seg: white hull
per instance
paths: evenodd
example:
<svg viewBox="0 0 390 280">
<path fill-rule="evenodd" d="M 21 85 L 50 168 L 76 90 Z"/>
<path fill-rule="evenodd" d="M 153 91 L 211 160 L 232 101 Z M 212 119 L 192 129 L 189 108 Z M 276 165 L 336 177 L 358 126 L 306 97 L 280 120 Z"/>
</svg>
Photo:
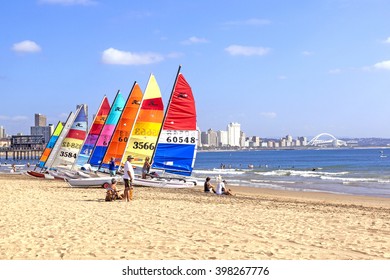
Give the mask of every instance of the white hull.
<svg viewBox="0 0 390 280">
<path fill-rule="evenodd" d="M 66 179 L 67 183 L 72 187 L 95 187 L 102 186 L 106 183 L 111 184 L 111 181 L 113 177 L 107 176 L 105 177 L 86 178 L 70 179 Z M 119 182 L 123 180 L 119 177 L 115 177 L 115 179 Z"/>
<path fill-rule="evenodd" d="M 185 181 L 184 179 L 168 178 L 157 178 L 147 179 L 135 178 L 133 182 L 134 186 L 152 187 L 167 188 L 191 188 L 195 186 L 197 184 L 193 181 Z"/>
</svg>

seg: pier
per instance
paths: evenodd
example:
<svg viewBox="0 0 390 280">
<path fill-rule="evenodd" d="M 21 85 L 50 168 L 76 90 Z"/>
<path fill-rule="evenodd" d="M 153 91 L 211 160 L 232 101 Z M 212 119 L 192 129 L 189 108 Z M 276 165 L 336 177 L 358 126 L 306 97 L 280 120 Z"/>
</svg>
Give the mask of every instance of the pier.
<svg viewBox="0 0 390 280">
<path fill-rule="evenodd" d="M 15 160 L 32 160 L 39 159 L 43 151 L 43 149 L 37 148 L 25 148 L 21 147 L 16 148 L 10 147 L 0 147 L 0 157 L 1 159 L 10 160 L 10 159 Z"/>
</svg>

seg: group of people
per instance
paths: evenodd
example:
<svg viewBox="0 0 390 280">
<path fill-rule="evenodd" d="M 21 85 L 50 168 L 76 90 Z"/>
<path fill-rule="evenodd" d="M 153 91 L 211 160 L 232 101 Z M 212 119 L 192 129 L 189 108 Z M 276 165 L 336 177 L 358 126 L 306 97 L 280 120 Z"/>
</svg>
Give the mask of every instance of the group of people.
<svg viewBox="0 0 390 280">
<path fill-rule="evenodd" d="M 135 176 L 133 167 L 131 161 L 135 158 L 129 155 L 126 162 L 124 166 L 123 175 L 123 179 L 125 187 L 123 195 L 120 195 L 118 190 L 116 186 L 117 182 L 115 178 L 112 178 L 110 188 L 107 189 L 106 200 L 122 199 L 127 202 L 133 199 L 133 183 Z M 226 189 L 226 181 L 219 176 L 217 178 L 217 184 L 215 188 L 211 183 L 211 178 L 207 176 L 204 186 L 204 192 L 212 192 L 218 195 L 233 195 L 231 189 Z M 146 180 L 146 176 L 149 172 L 150 166 L 149 157 L 146 157 L 142 170 L 142 178 Z M 110 175 L 113 177 L 116 175 L 115 160 L 112 156 L 109 165 Z"/>
<path fill-rule="evenodd" d="M 131 161 L 135 158 L 129 155 L 123 169 L 123 179 L 125 186 L 123 196 L 119 195 L 118 189 L 116 187 L 117 181 L 114 177 L 111 181 L 111 187 L 107 190 L 106 201 L 108 196 L 112 196 L 116 199 L 122 199 L 127 202 L 133 199 L 133 183 L 135 175 L 133 165 L 132 167 Z M 142 179 L 146 179 L 147 174 L 149 173 L 150 167 L 149 157 L 146 157 L 142 170 Z M 116 176 L 116 166 L 115 159 L 116 158 L 112 157 L 109 163 L 109 170 L 111 178 Z"/>
<path fill-rule="evenodd" d="M 209 177 L 207 177 L 205 182 L 204 185 L 204 192 L 210 193 L 212 192 L 218 195 L 233 195 L 231 189 L 227 189 L 226 186 L 227 183 L 224 179 L 223 181 L 219 175 L 217 178 L 217 185 L 215 188 L 211 183 L 211 178 Z"/>
</svg>

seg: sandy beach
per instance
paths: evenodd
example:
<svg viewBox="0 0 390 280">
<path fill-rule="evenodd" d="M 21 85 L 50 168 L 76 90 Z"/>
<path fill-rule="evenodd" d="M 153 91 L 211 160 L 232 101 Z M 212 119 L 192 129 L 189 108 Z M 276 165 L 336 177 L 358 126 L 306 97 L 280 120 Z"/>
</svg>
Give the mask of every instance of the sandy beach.
<svg viewBox="0 0 390 280">
<path fill-rule="evenodd" d="M 382 198 L 347 196 L 319 193 L 280 191 L 238 187 L 233 188 L 235 196 L 219 196 L 203 193 L 201 186 L 191 189 L 177 189 L 135 188 L 134 200 L 130 203 L 120 201 L 106 202 L 104 188 L 70 188 L 65 182 L 32 178 L 25 175 L 0 175 L 0 182 L 3 190 L 0 200 L 2 214 L 0 220 L 0 260 L 178 260 L 386 260 L 390 260 L 390 199 Z"/>
</svg>

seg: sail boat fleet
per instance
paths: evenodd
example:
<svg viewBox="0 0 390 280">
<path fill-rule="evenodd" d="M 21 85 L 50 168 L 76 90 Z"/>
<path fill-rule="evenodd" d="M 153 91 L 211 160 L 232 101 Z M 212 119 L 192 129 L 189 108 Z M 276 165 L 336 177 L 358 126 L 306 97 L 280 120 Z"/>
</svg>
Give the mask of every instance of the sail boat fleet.
<svg viewBox="0 0 390 280">
<path fill-rule="evenodd" d="M 34 171 L 27 171 L 30 176 L 53 179 L 62 179 L 68 182 L 70 186 L 78 187 L 97 186 L 104 186 L 110 183 L 112 178 L 106 173 L 110 159 L 114 157 L 116 167 L 119 171 L 123 166 L 129 154 L 135 158 L 132 163 L 136 170 L 142 168 L 146 157 L 151 158 L 151 170 L 160 171 L 158 176 L 152 176 L 146 179 L 137 176 L 134 181 L 135 185 L 141 186 L 175 188 L 192 187 L 196 185 L 196 181 L 190 178 L 196 157 L 198 134 L 196 127 L 196 111 L 195 102 L 191 88 L 181 72 L 179 67 L 169 100 L 165 110 L 160 90 L 154 75 L 150 75 L 144 94 L 137 82 L 134 83 L 127 99 L 118 91 L 111 107 L 106 96 L 104 96 L 90 128 L 87 133 L 87 118 L 86 111 L 83 105 L 79 106 L 75 113 L 70 113 L 65 124 L 59 122 L 52 135 Z M 167 177 L 166 173 L 172 174 Z"/>
</svg>

